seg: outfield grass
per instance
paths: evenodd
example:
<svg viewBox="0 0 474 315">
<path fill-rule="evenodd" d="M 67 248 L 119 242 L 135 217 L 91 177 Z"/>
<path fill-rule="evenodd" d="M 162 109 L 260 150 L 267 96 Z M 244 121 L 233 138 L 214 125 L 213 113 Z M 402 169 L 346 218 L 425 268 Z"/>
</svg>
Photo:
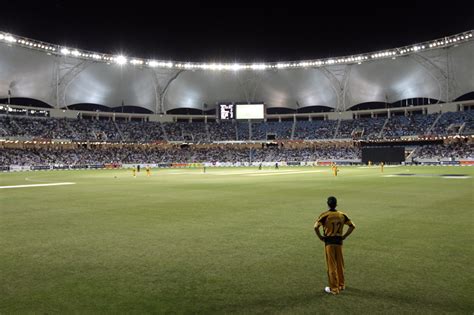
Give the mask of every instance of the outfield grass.
<svg viewBox="0 0 474 315">
<path fill-rule="evenodd" d="M 331 176 L 328 168 L 283 168 L 279 170 L 233 169 L 208 169 L 206 175 L 200 170 L 154 170 L 151 178 L 142 171 L 136 179 L 126 170 L 74 171 L 46 171 L 6 174 L 0 174 L 0 186 L 66 182 L 77 183 L 67 186 L 0 189 L 0 313 L 159 313 L 393 313 L 474 313 L 474 254 L 473 177 L 450 179 L 434 176 L 384 177 L 391 174 L 466 174 L 474 177 L 474 167 L 404 167 L 386 168 L 383 175 L 378 168 L 342 167 L 338 177 Z M 316 217 L 326 209 L 325 202 L 329 194 L 338 197 L 340 210 L 345 211 L 358 227 L 344 245 L 347 288 L 340 296 L 325 295 L 322 290 L 327 282 L 322 244 L 314 235 L 313 224 Z"/>
</svg>

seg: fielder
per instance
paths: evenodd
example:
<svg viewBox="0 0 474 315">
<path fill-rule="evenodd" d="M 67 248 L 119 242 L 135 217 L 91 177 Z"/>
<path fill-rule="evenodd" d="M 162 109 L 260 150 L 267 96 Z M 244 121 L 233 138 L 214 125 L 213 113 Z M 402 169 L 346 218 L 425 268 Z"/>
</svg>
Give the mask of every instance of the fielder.
<svg viewBox="0 0 474 315">
<path fill-rule="evenodd" d="M 352 233 L 355 228 L 355 226 L 345 213 L 336 210 L 337 203 L 337 199 L 332 196 L 328 198 L 327 203 L 329 207 L 329 210 L 321 214 L 314 225 L 314 229 L 316 234 L 320 240 L 325 242 L 325 257 L 326 261 L 329 284 L 324 290 L 327 293 L 336 295 L 345 289 L 344 272 L 344 262 L 342 250 L 343 241 Z M 343 229 L 344 225 L 350 226 L 343 236 Z M 324 236 L 322 236 L 319 229 L 323 226 Z"/>
</svg>

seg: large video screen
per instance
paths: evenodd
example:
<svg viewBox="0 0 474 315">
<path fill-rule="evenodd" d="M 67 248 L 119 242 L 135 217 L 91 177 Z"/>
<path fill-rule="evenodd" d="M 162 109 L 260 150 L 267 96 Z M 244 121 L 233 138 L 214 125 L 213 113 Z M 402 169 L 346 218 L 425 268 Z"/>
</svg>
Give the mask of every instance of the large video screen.
<svg viewBox="0 0 474 315">
<path fill-rule="evenodd" d="M 236 107 L 236 119 L 264 119 L 264 115 L 265 111 L 264 104 L 237 104 Z"/>
<path fill-rule="evenodd" d="M 235 105 L 233 104 L 219 104 L 218 109 L 219 120 L 231 120 L 236 118 L 235 115 Z"/>
</svg>

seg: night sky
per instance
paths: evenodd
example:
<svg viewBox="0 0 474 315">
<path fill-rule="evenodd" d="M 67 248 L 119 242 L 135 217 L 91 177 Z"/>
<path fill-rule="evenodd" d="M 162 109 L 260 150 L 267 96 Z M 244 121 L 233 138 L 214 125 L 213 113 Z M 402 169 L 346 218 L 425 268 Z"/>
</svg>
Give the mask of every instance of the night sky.
<svg viewBox="0 0 474 315">
<path fill-rule="evenodd" d="M 474 8 L 472 4 L 456 5 L 405 5 L 380 3 L 383 7 L 357 5 L 347 8 L 343 1 L 330 5 L 312 7 L 294 2 L 292 8 L 275 8 L 270 5 L 257 7 L 220 7 L 205 5 L 196 0 L 192 6 L 181 3 L 163 5 L 163 1 L 144 2 L 140 1 L 127 1 L 127 5 L 115 1 L 111 2 L 89 1 L 38 1 L 30 3 L 22 1 L 3 1 L 1 7 L 0 30 L 43 41 L 75 48 L 113 54 L 123 54 L 130 57 L 135 57 L 182 61 L 215 62 L 252 62 L 312 59 L 367 52 L 406 45 L 474 29 Z"/>
</svg>

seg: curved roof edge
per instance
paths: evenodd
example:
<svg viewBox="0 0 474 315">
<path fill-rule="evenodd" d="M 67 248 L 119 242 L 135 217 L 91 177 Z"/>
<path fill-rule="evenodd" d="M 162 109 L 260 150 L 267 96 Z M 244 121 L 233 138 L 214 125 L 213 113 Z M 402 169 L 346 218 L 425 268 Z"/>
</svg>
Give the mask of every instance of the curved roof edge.
<svg viewBox="0 0 474 315">
<path fill-rule="evenodd" d="M 114 55 L 69 48 L 64 46 L 48 43 L 10 34 L 5 32 L 0 32 L 0 42 L 16 45 L 54 55 L 69 56 L 79 59 L 91 60 L 110 64 L 129 65 L 140 67 L 178 69 L 201 70 L 229 71 L 250 70 L 259 71 L 277 69 L 291 69 L 319 67 L 338 64 L 358 64 L 369 61 L 397 57 L 428 50 L 452 46 L 473 40 L 473 30 L 469 30 L 464 32 L 425 42 L 386 50 L 353 55 L 307 60 L 274 62 L 268 63 L 202 63 L 179 61 L 174 61 L 156 60 L 123 56 L 121 55 Z"/>
</svg>

